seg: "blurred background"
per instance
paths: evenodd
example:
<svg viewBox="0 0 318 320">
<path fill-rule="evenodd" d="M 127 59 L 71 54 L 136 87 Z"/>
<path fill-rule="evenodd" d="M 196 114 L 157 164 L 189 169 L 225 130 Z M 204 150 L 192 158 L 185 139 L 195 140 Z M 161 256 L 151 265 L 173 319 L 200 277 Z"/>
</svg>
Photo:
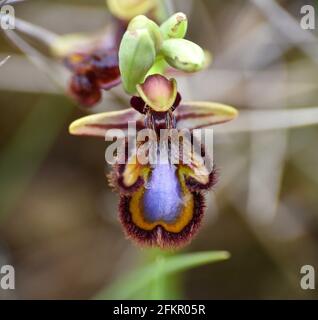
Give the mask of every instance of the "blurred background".
<svg viewBox="0 0 318 320">
<path fill-rule="evenodd" d="M 177 282 L 178 296 L 190 299 L 271 299 L 318 298 L 318 289 L 305 291 L 300 288 L 300 269 L 302 265 L 314 265 L 318 277 L 318 147 L 318 125 L 289 128 L 283 121 L 296 108 L 301 116 L 303 108 L 312 108 L 312 119 L 317 118 L 318 98 L 318 48 L 315 30 L 305 32 L 300 27 L 300 6 L 317 3 L 307 0 L 264 1 L 254 0 L 176 0 L 167 2 L 170 12 L 184 11 L 189 17 L 189 38 L 213 53 L 213 63 L 208 69 L 200 73 L 178 79 L 180 91 L 185 99 L 217 101 L 237 107 L 242 113 L 242 119 L 216 129 L 214 140 L 214 158 L 220 172 L 220 181 L 208 196 L 208 207 L 201 232 L 183 252 L 196 252 L 210 250 L 228 250 L 232 257 L 226 261 L 193 269 L 175 277 L 171 281 Z M 66 97 L 50 76 L 50 63 L 46 64 L 46 72 L 36 66 L 4 36 L 0 29 L 0 61 L 9 55 L 12 56 L 0 69 L 0 265 L 12 264 L 16 271 L 16 291 L 0 290 L 0 299 L 90 299 L 100 291 L 147 261 L 151 254 L 126 240 L 117 217 L 117 195 L 108 188 L 105 174 L 109 169 L 104 162 L 105 142 L 91 138 L 72 137 L 68 133 L 69 123 L 87 113 Z M 29 0 L 15 5 L 15 16 L 59 34 L 98 30 L 111 22 L 104 0 L 59 1 Z M 112 93 L 105 93 L 104 102 L 93 111 L 112 110 L 128 107 L 128 97 L 117 87 Z"/>
</svg>

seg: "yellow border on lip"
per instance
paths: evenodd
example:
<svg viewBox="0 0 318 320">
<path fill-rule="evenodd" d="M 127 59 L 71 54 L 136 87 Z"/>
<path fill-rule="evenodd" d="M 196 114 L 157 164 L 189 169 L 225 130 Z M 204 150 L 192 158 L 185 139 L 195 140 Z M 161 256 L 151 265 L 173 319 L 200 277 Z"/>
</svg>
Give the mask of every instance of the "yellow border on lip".
<svg viewBox="0 0 318 320">
<path fill-rule="evenodd" d="M 194 209 L 194 201 L 192 193 L 186 188 L 185 182 L 182 173 L 178 171 L 178 176 L 181 187 L 183 198 L 185 200 L 180 214 L 176 221 L 172 223 L 168 223 L 161 220 L 153 222 L 149 222 L 145 219 L 143 210 L 143 206 L 142 202 L 145 190 L 145 187 L 140 187 L 133 195 L 130 201 L 129 210 L 132 216 L 132 220 L 135 225 L 144 230 L 150 231 L 156 227 L 156 226 L 161 225 L 166 231 L 174 233 L 178 233 L 182 231 L 189 223 L 193 217 Z"/>
</svg>

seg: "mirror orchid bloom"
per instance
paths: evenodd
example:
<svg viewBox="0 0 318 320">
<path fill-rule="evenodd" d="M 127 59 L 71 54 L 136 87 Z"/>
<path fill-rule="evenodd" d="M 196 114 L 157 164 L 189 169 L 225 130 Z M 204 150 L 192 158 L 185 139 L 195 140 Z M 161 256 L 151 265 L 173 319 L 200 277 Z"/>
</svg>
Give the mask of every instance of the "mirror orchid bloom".
<svg viewBox="0 0 318 320">
<path fill-rule="evenodd" d="M 216 172 L 215 167 L 207 171 L 206 164 L 199 161 L 201 155 L 189 148 L 190 160 L 186 162 L 182 153 L 179 163 L 173 163 L 169 157 L 169 162 L 141 163 L 135 151 L 131 155 L 125 147 L 124 155 L 125 161 L 113 164 L 113 169 L 109 176 L 109 182 L 120 195 L 119 212 L 119 218 L 127 236 L 142 246 L 148 246 L 164 248 L 176 248 L 181 247 L 189 243 L 200 227 L 205 209 L 205 192 L 213 187 L 216 182 Z M 163 76 L 156 74 L 147 77 L 144 83 L 137 86 L 138 95 L 131 98 L 131 108 L 125 110 L 91 115 L 80 119 L 72 123 L 70 127 L 70 133 L 74 135 L 99 137 L 104 138 L 108 130 L 115 128 L 124 130 L 126 137 L 124 138 L 126 148 L 128 137 L 128 122 L 134 121 L 138 130 L 147 129 L 153 130 L 158 139 L 156 143 L 160 144 L 161 130 L 178 130 L 188 129 L 192 133 L 194 129 L 207 127 L 233 120 L 237 115 L 236 109 L 222 104 L 209 102 L 183 102 L 179 93 L 174 79 L 169 80 Z M 180 149 L 172 151 L 172 140 L 169 140 L 168 147 L 170 153 L 179 153 Z M 185 138 L 187 145 L 193 145 L 194 139 Z M 144 146 L 146 142 L 142 140 L 139 145 Z M 181 149 L 186 147 L 183 142 Z M 200 145 L 202 151 L 204 146 Z"/>
</svg>

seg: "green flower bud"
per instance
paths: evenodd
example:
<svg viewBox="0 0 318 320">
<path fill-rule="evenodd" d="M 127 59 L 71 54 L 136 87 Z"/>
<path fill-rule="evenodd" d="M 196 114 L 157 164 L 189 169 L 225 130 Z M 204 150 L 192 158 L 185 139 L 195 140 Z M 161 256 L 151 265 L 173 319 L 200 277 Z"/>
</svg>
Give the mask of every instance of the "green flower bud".
<svg viewBox="0 0 318 320">
<path fill-rule="evenodd" d="M 119 50 L 119 64 L 123 86 L 127 93 L 131 94 L 135 94 L 136 90 L 136 85 L 143 82 L 145 77 L 147 73 L 154 63 L 156 58 L 156 54 L 155 45 L 153 40 L 149 32 L 145 29 L 140 29 L 133 31 L 126 31 L 122 39 L 121 44 Z"/>
<path fill-rule="evenodd" d="M 190 41 L 183 39 L 169 39 L 164 41 L 162 46 L 161 51 L 169 65 L 179 70 L 186 72 L 195 72 L 200 70 L 204 67 L 205 61 L 205 56 L 204 52 L 201 47 Z"/>
<path fill-rule="evenodd" d="M 141 29 L 146 29 L 149 33 L 151 36 L 154 42 L 157 53 L 160 49 L 162 44 L 162 37 L 160 29 L 158 25 L 153 21 L 142 15 L 139 15 L 132 19 L 128 26 L 127 30 L 131 31 L 135 31 Z"/>
<path fill-rule="evenodd" d="M 186 35 L 188 23 L 187 18 L 185 14 L 181 12 L 177 13 L 172 16 L 160 26 L 160 29 L 164 38 L 164 39 L 175 38 L 182 38 Z"/>
<path fill-rule="evenodd" d="M 106 0 L 106 2 L 108 6 L 109 11 L 116 17 L 122 20 L 128 21 L 132 19 L 134 17 L 141 14 L 145 14 L 157 6 L 157 2 L 154 0 Z"/>
</svg>

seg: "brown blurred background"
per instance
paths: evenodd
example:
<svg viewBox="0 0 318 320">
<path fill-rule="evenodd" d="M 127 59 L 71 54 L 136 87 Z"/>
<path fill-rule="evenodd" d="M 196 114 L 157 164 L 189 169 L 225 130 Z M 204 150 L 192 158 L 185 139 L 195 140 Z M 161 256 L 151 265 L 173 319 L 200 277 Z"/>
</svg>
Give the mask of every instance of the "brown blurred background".
<svg viewBox="0 0 318 320">
<path fill-rule="evenodd" d="M 12 56 L 0 70 L 0 264 L 13 264 L 16 271 L 16 291 L 0 291 L 0 299 L 59 299 L 92 298 L 99 290 L 133 269 L 144 261 L 146 253 L 125 239 L 117 218 L 117 196 L 107 185 L 105 174 L 108 169 L 104 161 L 105 142 L 93 139 L 73 137 L 68 134 L 68 124 L 85 113 L 59 91 L 45 74 L 35 66 L 0 33 L 0 57 Z M 215 161 L 220 170 L 220 182 L 208 196 L 208 205 L 204 227 L 186 251 L 229 250 L 232 256 L 228 261 L 195 269 L 185 273 L 180 283 L 185 297 L 190 299 L 249 298 L 261 299 L 296 298 L 318 298 L 318 290 L 304 291 L 300 288 L 300 267 L 309 263 L 318 270 L 318 126 L 258 131 L 251 124 L 240 132 L 220 131 L 215 134 Z M 300 1 L 194 0 L 170 1 L 171 10 L 185 11 L 189 18 L 189 37 L 213 53 L 214 61 L 208 70 L 192 76 L 178 79 L 184 99 L 214 100 L 233 105 L 241 110 L 268 110 L 316 107 L 318 98 L 317 47 L 317 32 L 313 31 L 309 37 L 305 36 L 299 26 L 301 6 L 312 1 Z M 104 1 L 42 1 L 30 0 L 16 5 L 16 16 L 60 34 L 74 32 L 95 30 L 109 24 L 109 16 Z M 111 110 L 125 107 L 113 95 L 105 93 L 105 102 L 97 110 Z M 119 88 L 115 93 L 128 101 Z"/>
</svg>

